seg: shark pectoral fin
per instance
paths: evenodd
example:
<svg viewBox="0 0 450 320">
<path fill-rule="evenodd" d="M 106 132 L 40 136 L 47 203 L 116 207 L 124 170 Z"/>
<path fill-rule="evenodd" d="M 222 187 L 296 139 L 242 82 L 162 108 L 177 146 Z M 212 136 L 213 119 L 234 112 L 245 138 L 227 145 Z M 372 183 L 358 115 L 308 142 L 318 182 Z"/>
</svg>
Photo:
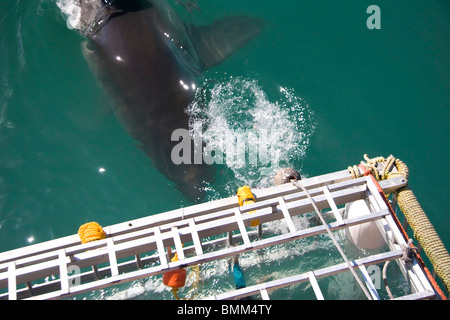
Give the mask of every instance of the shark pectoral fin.
<svg viewBox="0 0 450 320">
<path fill-rule="evenodd" d="M 264 25 L 264 20 L 257 18 L 244 16 L 234 16 L 214 21 L 210 26 L 199 26 L 191 25 L 191 38 L 195 48 L 205 68 L 209 68 L 220 63 L 231 55 L 236 51 L 246 45 L 249 41 L 260 33 Z"/>
</svg>

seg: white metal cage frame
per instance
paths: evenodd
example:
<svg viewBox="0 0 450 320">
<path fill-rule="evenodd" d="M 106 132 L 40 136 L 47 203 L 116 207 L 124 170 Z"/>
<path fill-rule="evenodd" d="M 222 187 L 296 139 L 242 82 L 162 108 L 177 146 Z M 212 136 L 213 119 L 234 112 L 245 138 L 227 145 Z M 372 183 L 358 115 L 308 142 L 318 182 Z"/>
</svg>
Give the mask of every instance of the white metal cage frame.
<svg viewBox="0 0 450 320">
<path fill-rule="evenodd" d="M 6 252 L 0 254 L 0 299 L 59 299 L 136 280 L 159 275 L 179 268 L 197 265 L 325 233 L 375 220 L 390 250 L 386 252 L 349 261 L 351 265 L 343 262 L 329 267 L 303 272 L 294 276 L 274 280 L 211 296 L 206 299 L 238 299 L 258 294 L 264 299 L 269 299 L 271 291 L 309 281 L 318 300 L 325 298 L 316 279 L 348 271 L 350 267 L 357 269 L 371 299 L 381 299 L 367 271 L 368 266 L 394 260 L 411 286 L 411 293 L 395 298 L 404 299 L 429 299 L 435 297 L 435 293 L 425 274 L 415 259 L 407 263 L 402 258 L 407 243 L 397 226 L 388 207 L 370 177 L 352 179 L 349 173 L 345 170 L 299 181 L 307 190 L 307 194 L 292 183 L 260 190 L 252 190 L 256 197 L 256 203 L 240 207 L 235 196 L 105 227 L 106 239 L 85 244 L 81 244 L 78 234 Z M 292 222 L 292 217 L 312 212 L 314 209 L 308 194 L 319 209 L 328 216 L 327 223 L 300 229 Z M 365 199 L 370 209 L 370 214 L 346 220 L 338 207 L 360 199 Z M 261 226 L 255 231 L 251 226 L 254 220 L 259 220 L 259 226 L 277 220 L 285 221 L 288 232 L 266 237 Z M 386 194 L 405 186 L 407 181 L 399 176 L 379 183 Z M 179 261 L 170 261 L 165 248 L 174 246 L 178 256 Z M 249 235 L 255 232 L 260 235 L 255 237 Z M 72 276 L 73 270 L 81 271 Z"/>
</svg>

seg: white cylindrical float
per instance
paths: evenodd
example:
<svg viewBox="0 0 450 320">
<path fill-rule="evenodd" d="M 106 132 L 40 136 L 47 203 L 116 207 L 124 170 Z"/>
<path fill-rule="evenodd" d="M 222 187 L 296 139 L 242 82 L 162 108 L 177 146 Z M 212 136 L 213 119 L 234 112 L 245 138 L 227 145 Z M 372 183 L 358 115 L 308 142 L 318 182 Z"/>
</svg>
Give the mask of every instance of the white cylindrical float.
<svg viewBox="0 0 450 320">
<path fill-rule="evenodd" d="M 383 246 L 385 242 L 375 221 L 372 221 L 357 225 L 351 226 L 345 229 L 346 237 L 356 246 L 361 249 L 377 249 Z M 371 213 L 369 208 L 364 200 L 359 200 L 354 202 L 348 203 L 345 208 L 345 219 L 360 217 Z"/>
</svg>

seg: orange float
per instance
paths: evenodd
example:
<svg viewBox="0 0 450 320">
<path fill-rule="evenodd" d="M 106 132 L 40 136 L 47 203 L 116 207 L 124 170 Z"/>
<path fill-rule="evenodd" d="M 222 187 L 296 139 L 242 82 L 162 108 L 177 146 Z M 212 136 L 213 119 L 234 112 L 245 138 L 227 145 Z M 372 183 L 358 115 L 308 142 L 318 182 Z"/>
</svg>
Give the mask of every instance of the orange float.
<svg viewBox="0 0 450 320">
<path fill-rule="evenodd" d="M 176 290 L 179 288 L 183 287 L 185 285 L 187 273 L 186 269 L 182 268 L 176 270 L 170 271 L 163 274 L 163 282 L 165 285 L 170 287 Z M 178 261 L 178 257 L 177 252 L 171 260 L 171 262 L 173 262 Z"/>
<path fill-rule="evenodd" d="M 180 288 L 184 286 L 186 281 L 187 272 L 186 269 L 182 268 L 180 269 L 171 271 L 164 273 L 163 278 L 163 283 L 167 286 L 174 288 Z"/>
</svg>

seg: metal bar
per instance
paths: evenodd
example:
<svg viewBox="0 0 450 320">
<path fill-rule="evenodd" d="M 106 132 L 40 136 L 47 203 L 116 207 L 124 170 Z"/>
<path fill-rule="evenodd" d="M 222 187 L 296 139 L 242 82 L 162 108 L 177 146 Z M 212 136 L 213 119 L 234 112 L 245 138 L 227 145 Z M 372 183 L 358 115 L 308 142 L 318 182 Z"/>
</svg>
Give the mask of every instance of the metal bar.
<svg viewBox="0 0 450 320">
<path fill-rule="evenodd" d="M 391 205 L 393 209 L 395 214 L 398 214 L 397 201 L 397 195 L 395 192 L 392 196 L 392 198 Z"/>
<path fill-rule="evenodd" d="M 111 271 L 111 276 L 113 277 L 118 275 L 119 274 L 118 270 L 118 266 L 116 253 L 114 245 L 114 240 L 111 238 L 107 238 L 107 245 L 108 255 Z"/>
<path fill-rule="evenodd" d="M 35 294 L 32 284 L 29 282 L 27 282 L 27 287 L 30 295 L 32 296 L 36 295 Z"/>
<path fill-rule="evenodd" d="M 228 234 L 228 244 L 229 246 L 233 246 L 233 236 L 232 231 L 230 231 L 226 234 Z"/>
<path fill-rule="evenodd" d="M 423 292 L 415 293 L 407 295 L 400 297 L 392 299 L 394 300 L 416 300 L 427 299 L 431 299 L 435 297 L 435 295 L 434 291 L 425 291 Z"/>
<path fill-rule="evenodd" d="M 318 300 L 324 300 L 324 297 L 320 288 L 318 284 L 315 276 L 313 271 L 311 271 L 307 273 L 308 278 L 311 284 L 315 294 Z"/>
<path fill-rule="evenodd" d="M 286 204 L 282 196 L 278 198 L 279 206 L 283 214 L 284 218 L 289 230 L 291 233 L 295 233 L 296 231 L 296 229 L 291 216 L 286 206 Z"/>
<path fill-rule="evenodd" d="M 343 223 L 343 221 L 338 209 L 327 186 L 323 186 L 322 188 L 323 192 L 324 193 L 337 222 L 339 223 Z"/>
<path fill-rule="evenodd" d="M 185 258 L 184 252 L 183 249 L 183 243 L 182 243 L 178 229 L 176 226 L 173 226 L 172 229 L 172 236 L 174 240 L 175 245 L 177 254 L 179 260 L 184 260 Z"/>
<path fill-rule="evenodd" d="M 264 288 L 265 289 L 260 289 L 260 293 L 262 298 L 262 300 L 270 300 L 270 298 L 267 290 Z"/>
<path fill-rule="evenodd" d="M 374 300 L 380 300 L 380 298 L 376 289 L 369 275 L 365 266 L 363 265 L 358 265 L 359 269 L 360 270 L 362 274 L 367 287 L 368 287 L 369 291 L 371 295 Z"/>
<path fill-rule="evenodd" d="M 251 247 L 251 243 L 244 224 L 241 213 L 238 207 L 235 210 L 235 217 L 243 240 L 246 248 L 250 248 Z"/>
<path fill-rule="evenodd" d="M 371 177 L 370 176 L 366 178 L 367 182 L 367 186 L 371 193 L 375 199 L 374 203 L 375 202 L 379 207 L 379 210 L 388 209 L 387 205 L 386 204 L 385 199 L 381 198 L 381 197 L 380 193 Z"/>
<path fill-rule="evenodd" d="M 101 279 L 97 265 L 93 265 L 92 268 L 93 271 L 96 279 L 99 280 Z"/>
<path fill-rule="evenodd" d="M 201 241 L 198 234 L 194 219 L 190 219 L 189 221 L 189 225 L 191 232 L 192 238 L 196 252 L 197 255 L 199 255 L 203 254 L 203 251 Z"/>
<path fill-rule="evenodd" d="M 142 269 L 143 268 L 142 261 L 140 255 L 141 254 L 137 254 L 135 255 L 136 259 L 136 265 L 138 269 Z"/>
<path fill-rule="evenodd" d="M 16 266 L 14 262 L 10 262 L 8 268 L 8 294 L 9 300 L 17 300 L 17 289 L 16 270 Z"/>
<path fill-rule="evenodd" d="M 66 253 L 64 249 L 60 249 L 58 254 L 59 258 L 58 257 L 59 262 L 60 272 L 61 294 L 65 294 L 69 293 L 69 287 L 68 270 L 67 266 Z"/>
<path fill-rule="evenodd" d="M 154 234 L 156 239 L 157 249 L 159 256 L 161 268 L 164 269 L 168 268 L 168 264 L 167 257 L 165 252 L 165 248 L 163 242 L 160 229 L 159 227 L 156 227 L 152 230 L 154 230 Z"/>
</svg>

